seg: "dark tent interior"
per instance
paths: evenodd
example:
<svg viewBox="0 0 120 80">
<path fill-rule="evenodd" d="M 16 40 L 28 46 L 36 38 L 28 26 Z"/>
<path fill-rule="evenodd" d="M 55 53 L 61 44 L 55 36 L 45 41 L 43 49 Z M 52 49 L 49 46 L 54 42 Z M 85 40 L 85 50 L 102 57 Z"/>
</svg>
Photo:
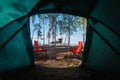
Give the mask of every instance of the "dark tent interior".
<svg viewBox="0 0 120 80">
<path fill-rule="evenodd" d="M 109 80 L 120 79 L 119 75 L 120 71 L 120 31 L 119 24 L 120 12 L 120 8 L 119 10 L 120 5 L 120 1 L 116 0 L 11 0 L 13 1 L 7 0 L 2 0 L 4 1 L 0 1 L 0 11 L 1 9 L 0 16 L 0 80 L 53 80 L 66 80 L 64 79 L 73 80 L 91 80 L 95 79 L 100 80 Z M 78 16 L 87 18 L 87 31 L 85 47 L 82 58 L 82 65 L 74 69 L 72 68 L 64 69 L 49 69 L 47 68 L 43 69 L 39 66 L 34 65 L 33 48 L 30 36 L 29 17 L 39 13 L 64 13 Z M 54 75 L 47 73 L 50 72 L 56 72 L 57 70 L 58 74 L 54 73 Z M 67 73 L 65 71 L 70 74 L 62 75 L 61 70 L 62 72 Z M 72 74 L 73 71 L 79 75 Z"/>
</svg>

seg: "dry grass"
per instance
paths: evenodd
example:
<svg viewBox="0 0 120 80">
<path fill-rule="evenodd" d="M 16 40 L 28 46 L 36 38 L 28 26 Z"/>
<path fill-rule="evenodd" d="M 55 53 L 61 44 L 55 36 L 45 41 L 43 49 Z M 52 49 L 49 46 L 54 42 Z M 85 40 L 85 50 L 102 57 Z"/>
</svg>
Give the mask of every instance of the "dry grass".
<svg viewBox="0 0 120 80">
<path fill-rule="evenodd" d="M 75 67 L 79 67 L 77 66 L 81 65 L 81 60 L 75 59 L 69 59 L 71 60 L 66 59 L 62 59 L 60 60 L 45 60 L 47 61 L 41 60 L 35 61 L 35 64 L 40 65 L 43 67 L 57 68 L 64 68 Z"/>
</svg>

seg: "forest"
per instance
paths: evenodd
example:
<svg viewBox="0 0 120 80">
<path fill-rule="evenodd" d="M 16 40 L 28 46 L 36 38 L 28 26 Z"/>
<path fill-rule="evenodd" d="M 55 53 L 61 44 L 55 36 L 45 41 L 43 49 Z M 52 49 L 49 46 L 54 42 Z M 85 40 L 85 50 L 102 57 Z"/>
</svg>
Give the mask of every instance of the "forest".
<svg viewBox="0 0 120 80">
<path fill-rule="evenodd" d="M 41 40 L 43 40 L 42 45 L 45 45 L 45 37 L 47 37 L 47 42 L 49 46 L 52 43 L 50 42 L 54 42 L 54 44 L 55 46 L 57 42 L 57 38 L 55 38 L 59 35 L 60 36 L 59 39 L 63 39 L 64 38 L 63 35 L 67 36 L 65 38 L 65 43 L 67 39 L 67 44 L 70 45 L 71 35 L 78 31 L 81 31 L 83 35 L 82 34 L 83 40 L 81 41 L 85 42 L 86 32 L 86 28 L 87 22 L 86 18 L 81 17 L 77 16 L 70 15 L 66 14 L 58 13 L 47 13 L 45 14 L 37 14 L 30 17 L 31 20 L 30 21 L 33 26 L 31 27 L 33 27 L 31 31 L 31 37 L 33 41 L 34 37 L 35 36 L 36 36 L 38 41 Z M 44 29 L 46 28 L 49 30 Z"/>
</svg>

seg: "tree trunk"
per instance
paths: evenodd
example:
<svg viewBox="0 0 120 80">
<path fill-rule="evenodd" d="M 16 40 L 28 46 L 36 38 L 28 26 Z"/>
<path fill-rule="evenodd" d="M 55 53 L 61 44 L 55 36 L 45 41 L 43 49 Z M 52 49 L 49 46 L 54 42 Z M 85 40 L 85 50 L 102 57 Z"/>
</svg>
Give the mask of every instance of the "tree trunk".
<svg viewBox="0 0 120 80">
<path fill-rule="evenodd" d="M 83 18 L 83 48 L 85 46 L 86 36 L 86 30 L 87 22 L 86 18 Z"/>
<path fill-rule="evenodd" d="M 68 36 L 68 52 L 70 48 L 70 25 L 71 27 L 70 22 L 70 14 L 69 16 L 69 25 Z"/>
<path fill-rule="evenodd" d="M 43 19 L 43 47 L 45 44 L 45 30 L 44 21 L 44 17 Z"/>
</svg>

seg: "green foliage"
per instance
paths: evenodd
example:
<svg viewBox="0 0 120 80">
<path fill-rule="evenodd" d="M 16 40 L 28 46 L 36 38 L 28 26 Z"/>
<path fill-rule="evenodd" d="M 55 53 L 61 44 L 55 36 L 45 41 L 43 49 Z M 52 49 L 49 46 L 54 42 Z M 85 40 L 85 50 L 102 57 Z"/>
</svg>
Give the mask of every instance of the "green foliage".
<svg viewBox="0 0 120 80">
<path fill-rule="evenodd" d="M 55 38 L 57 35 L 57 34 L 61 35 L 65 34 L 68 35 L 72 35 L 75 31 L 76 33 L 78 28 L 81 30 L 83 30 L 84 24 L 83 25 L 84 21 L 84 18 L 76 16 L 65 14 L 58 13 L 54 14 L 55 13 L 50 13 L 48 14 L 39 14 L 32 16 L 32 22 L 34 27 L 33 32 L 33 34 L 34 36 L 34 32 L 37 31 L 37 36 L 40 37 L 42 36 L 42 32 L 41 29 L 47 25 L 49 26 L 48 28 L 47 37 L 50 38 L 52 37 L 54 40 Z M 39 23 L 36 23 L 35 21 L 36 19 L 39 20 Z"/>
</svg>

